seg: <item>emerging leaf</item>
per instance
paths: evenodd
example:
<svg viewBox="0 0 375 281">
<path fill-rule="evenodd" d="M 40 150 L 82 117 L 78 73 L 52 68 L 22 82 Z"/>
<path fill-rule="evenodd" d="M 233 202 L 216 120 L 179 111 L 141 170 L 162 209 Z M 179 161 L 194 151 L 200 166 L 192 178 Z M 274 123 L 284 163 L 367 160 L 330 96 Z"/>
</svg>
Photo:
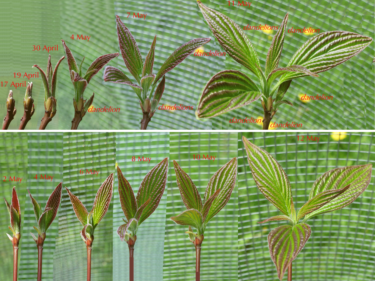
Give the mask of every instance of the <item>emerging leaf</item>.
<svg viewBox="0 0 375 281">
<path fill-rule="evenodd" d="M 243 142 L 245 147 L 250 168 L 255 181 L 259 189 L 269 201 L 283 213 L 287 216 L 291 216 L 291 211 L 292 197 L 290 184 L 287 175 L 277 161 L 267 152 L 251 143 L 243 136 Z"/>
<path fill-rule="evenodd" d="M 142 89 L 141 87 L 135 84 L 133 84 L 131 80 L 120 70 L 114 67 L 110 66 L 107 66 L 104 73 L 104 81 L 107 82 L 117 83 L 124 84 L 137 88 Z"/>
<path fill-rule="evenodd" d="M 154 84 L 156 84 L 160 78 L 161 78 L 168 72 L 174 68 L 182 62 L 199 47 L 204 45 L 210 41 L 210 38 L 197 38 L 199 39 L 194 39 L 184 44 L 174 51 L 170 56 L 164 63 L 159 70 L 154 81 Z"/>
<path fill-rule="evenodd" d="M 202 215 L 198 210 L 192 209 L 188 209 L 190 210 L 186 210 L 179 215 L 175 217 L 171 217 L 172 220 L 176 223 L 182 225 L 188 225 L 196 228 L 199 234 L 201 232 L 203 221 Z"/>
<path fill-rule="evenodd" d="M 203 207 L 202 213 L 203 219 L 203 221 L 206 221 L 206 218 L 208 214 L 210 209 L 213 202 L 217 197 L 219 194 L 221 190 L 219 189 L 209 198 L 208 198 Z"/>
<path fill-rule="evenodd" d="M 146 76 L 141 79 L 141 86 L 143 90 L 143 97 L 145 98 L 147 97 L 147 93 L 155 78 L 155 76 L 153 73 L 152 75 Z"/>
<path fill-rule="evenodd" d="M 214 196 L 217 190 L 220 190 L 220 192 L 213 201 L 204 222 L 210 221 L 221 209 L 225 207 L 230 198 L 232 192 L 235 186 L 237 174 L 237 160 L 238 159 L 234 158 L 226 164 L 217 171 L 211 178 L 206 189 L 205 196 L 205 201 L 208 202 L 210 197 Z"/>
<path fill-rule="evenodd" d="M 156 89 L 154 96 L 154 99 L 159 103 L 162 96 L 164 92 L 165 88 L 165 81 L 166 79 L 164 75 L 162 80 L 163 81 L 161 81 Z"/>
<path fill-rule="evenodd" d="M 129 222 L 125 224 L 120 226 L 117 231 L 118 234 L 122 242 L 123 240 L 127 241 L 127 235 L 130 236 L 135 236 L 138 228 L 138 222 L 137 220 L 133 218 L 134 219 L 129 220 Z"/>
<path fill-rule="evenodd" d="M 278 77 L 282 75 L 285 75 L 280 80 L 280 84 L 287 81 L 291 80 L 297 77 L 300 77 L 300 74 L 303 74 L 315 77 L 319 77 L 318 75 L 310 71 L 306 68 L 302 66 L 295 65 L 283 68 L 278 68 L 271 72 L 268 78 L 268 83 L 270 84 Z"/>
<path fill-rule="evenodd" d="M 289 63 L 288 66 L 295 65 L 303 66 L 312 72 L 317 73 L 323 72 L 331 69 L 343 63 L 358 54 L 368 46 L 372 41 L 372 38 L 351 32 L 337 31 L 329 31 L 317 35 L 309 40 L 298 50 Z M 302 73 L 298 76 L 293 78 L 304 76 Z"/>
<path fill-rule="evenodd" d="M 113 173 L 108 176 L 108 177 L 103 183 L 99 189 L 96 195 L 91 213 L 92 213 L 93 227 L 95 228 L 108 211 L 113 191 Z"/>
<path fill-rule="evenodd" d="M 286 14 L 281 24 L 277 33 L 276 34 L 273 39 L 267 55 L 265 74 L 265 76 L 268 76 L 268 74 L 278 67 L 279 62 L 283 48 L 284 39 L 287 26 L 288 16 L 290 15 Z"/>
<path fill-rule="evenodd" d="M 13 187 L 12 192 L 12 201 L 11 206 L 16 210 L 19 215 L 21 215 L 21 211 L 19 201 L 15 187 Z"/>
<path fill-rule="evenodd" d="M 275 103 L 282 101 L 283 98 L 285 94 L 288 90 L 291 84 L 292 80 L 288 80 L 290 81 L 284 82 L 279 86 L 278 92 L 276 96 Z"/>
<path fill-rule="evenodd" d="M 306 224 L 303 223 L 292 226 L 290 225 L 281 226 L 271 231 L 268 237 L 268 241 L 270 254 L 273 261 L 276 266 L 278 272 L 278 276 L 281 281 L 285 272 L 290 265 L 304 247 L 308 240 L 311 234 L 311 228 Z"/>
<path fill-rule="evenodd" d="M 83 229 L 82 228 L 81 235 L 82 239 L 86 242 L 88 240 L 92 241 L 94 237 L 94 229 L 92 225 L 90 224 L 86 224 Z"/>
<path fill-rule="evenodd" d="M 37 201 L 33 198 L 29 190 L 28 191 L 30 198 L 32 201 L 34 212 L 37 222 L 38 221 L 41 215 L 42 211 L 40 206 Z"/>
<path fill-rule="evenodd" d="M 282 215 L 278 215 L 280 216 L 276 216 L 272 217 L 260 222 L 257 223 L 261 224 L 266 223 L 268 222 L 279 221 L 289 220 L 287 221 L 293 222 L 288 216 Z"/>
<path fill-rule="evenodd" d="M 313 186 L 309 196 L 310 200 L 319 194 L 326 191 L 342 189 L 350 185 L 350 187 L 341 194 L 322 207 L 312 212 L 305 217 L 305 220 L 316 215 L 341 209 L 349 205 L 365 191 L 369 184 L 371 179 L 372 165 L 368 164 L 366 165 L 360 165 L 334 169 L 327 172 L 317 179 Z"/>
<path fill-rule="evenodd" d="M 49 219 L 53 214 L 53 209 L 51 208 L 46 208 L 42 214 L 41 215 L 38 221 L 39 228 L 42 234 L 45 234 L 47 231 L 49 225 Z"/>
<path fill-rule="evenodd" d="M 119 166 L 117 166 L 118 182 L 118 187 L 120 200 L 122 209 L 127 219 L 129 220 L 134 217 L 137 211 L 137 205 L 134 194 L 133 190 L 129 183 L 124 176 Z"/>
<path fill-rule="evenodd" d="M 72 53 L 66 44 L 64 40 L 62 40 L 62 42 L 65 52 L 66 55 L 69 68 L 69 72 L 76 71 L 74 72 L 79 73 L 79 71 L 74 57 Z"/>
<path fill-rule="evenodd" d="M 303 217 L 308 214 L 313 212 L 314 211 L 319 209 L 347 190 L 351 186 L 349 185 L 341 189 L 331 190 L 327 190 L 318 194 L 303 205 L 303 207 L 299 210 L 297 220 L 301 219 Z"/>
<path fill-rule="evenodd" d="M 90 66 L 87 71 L 84 77 L 85 81 L 86 79 L 88 84 L 89 83 L 92 77 L 96 74 L 111 60 L 119 55 L 119 53 L 115 53 L 111 54 L 108 54 L 101 56 L 94 61 Z"/>
<path fill-rule="evenodd" d="M 195 210 L 201 211 L 203 206 L 202 205 L 202 201 L 199 193 L 195 185 L 191 179 L 187 174 L 185 171 L 183 171 L 176 161 L 173 161 L 175 173 L 176 173 L 176 178 L 179 189 L 183 202 L 187 209 L 197 209 Z"/>
<path fill-rule="evenodd" d="M 71 75 L 72 80 L 75 90 L 75 100 L 78 102 L 80 98 L 83 98 L 84 92 L 88 84 L 86 80 L 80 77 L 78 73 L 73 71 L 72 70 Z"/>
<path fill-rule="evenodd" d="M 50 86 L 51 88 L 51 93 L 52 97 L 55 97 L 56 95 L 57 76 L 57 72 L 61 62 L 65 59 L 65 56 L 63 56 L 63 58 L 62 56 L 56 65 L 53 73 L 51 84 Z"/>
<path fill-rule="evenodd" d="M 197 114 L 201 118 L 211 118 L 223 114 L 227 112 L 247 105 L 259 99 L 261 95 L 258 88 L 254 82 L 244 74 L 238 71 L 226 70 L 218 73 L 212 77 L 205 87 L 199 102 Z"/>
<path fill-rule="evenodd" d="M 212 32 L 220 44 L 233 59 L 246 67 L 259 77 L 261 77 L 261 72 L 259 66 L 260 66 L 258 57 L 252 45 L 248 39 L 246 35 L 242 30 L 236 23 L 226 16 L 214 10 L 207 7 L 200 2 L 202 1 L 198 1 L 198 4 L 205 19 L 210 27 Z"/>
<path fill-rule="evenodd" d="M 134 38 L 129 29 L 124 25 L 119 16 L 116 16 L 117 31 L 121 53 L 126 66 L 135 79 L 140 83 L 140 76 L 142 72 L 143 63 L 140 51 L 136 42 Z"/>
<path fill-rule="evenodd" d="M 59 183 L 58 185 L 52 193 L 49 198 L 46 205 L 45 210 L 46 211 L 50 209 L 51 211 L 46 213 L 45 211 L 42 215 L 42 217 L 44 213 L 46 221 L 45 222 L 46 226 L 45 231 L 47 230 L 52 223 L 56 216 L 60 205 L 62 189 L 62 183 Z"/>
<path fill-rule="evenodd" d="M 143 212 L 143 211 L 145 208 L 150 202 L 151 201 L 150 198 L 141 206 L 140 206 L 136 213 L 134 217 L 138 222 L 140 218 Z"/>
<path fill-rule="evenodd" d="M 74 211 L 77 217 L 82 224 L 82 225 L 86 225 L 88 222 L 87 220 L 88 216 L 88 212 L 87 210 L 80 200 L 75 195 L 71 193 L 69 189 L 66 188 L 67 191 L 71 202 L 73 206 Z"/>
<path fill-rule="evenodd" d="M 9 214 L 10 216 L 11 210 L 11 206 L 10 205 L 4 197 L 4 199 L 5 203 Z"/>
<path fill-rule="evenodd" d="M 33 67 L 36 67 L 39 71 L 41 75 L 44 86 L 45 92 L 45 100 L 46 100 L 51 96 L 50 89 L 48 82 L 48 80 L 47 76 L 43 70 L 37 65 L 33 65 Z"/>
<path fill-rule="evenodd" d="M 16 209 L 12 206 L 11 205 L 10 212 L 10 220 L 13 233 L 16 234 L 20 233 L 21 222 L 21 218 L 20 215 Z"/>
<path fill-rule="evenodd" d="M 152 201 L 145 207 L 139 220 L 139 225 L 151 215 L 155 210 L 158 206 L 165 189 L 166 182 L 167 178 L 168 164 L 168 158 L 165 158 L 150 171 L 145 177 L 142 182 L 137 194 L 136 200 L 137 206 L 141 206 L 149 199 Z"/>
<path fill-rule="evenodd" d="M 155 36 L 149 52 L 147 56 L 146 57 L 144 64 L 142 73 L 142 77 L 144 77 L 152 74 L 153 72 L 154 59 L 155 55 L 155 51 L 156 39 L 157 37 Z"/>
</svg>

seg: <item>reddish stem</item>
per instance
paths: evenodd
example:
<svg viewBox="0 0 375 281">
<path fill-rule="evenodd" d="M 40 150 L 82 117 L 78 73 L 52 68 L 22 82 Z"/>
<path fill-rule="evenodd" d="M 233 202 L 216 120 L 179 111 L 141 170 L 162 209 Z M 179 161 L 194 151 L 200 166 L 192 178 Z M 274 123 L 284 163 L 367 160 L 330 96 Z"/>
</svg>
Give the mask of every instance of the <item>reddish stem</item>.
<svg viewBox="0 0 375 281">
<path fill-rule="evenodd" d="M 44 130 L 52 119 L 51 117 L 50 119 L 51 113 L 50 111 L 45 111 L 44 117 L 42 118 L 41 123 L 39 129 L 40 130 Z"/>
<path fill-rule="evenodd" d="M 91 258 L 92 248 L 91 246 L 87 246 L 87 281 L 91 281 Z"/>
<path fill-rule="evenodd" d="M 14 256 L 13 265 L 13 281 L 17 281 L 18 277 L 17 279 L 18 271 L 18 245 L 13 245 L 13 252 Z"/>
<path fill-rule="evenodd" d="M 37 281 L 41 281 L 42 279 L 42 255 L 43 247 L 42 245 L 38 245 L 38 270 Z"/>
<path fill-rule="evenodd" d="M 288 269 L 288 281 L 292 281 L 292 265 L 291 263 Z"/>
<path fill-rule="evenodd" d="M 134 281 L 134 245 L 129 245 L 129 281 Z"/>
<path fill-rule="evenodd" d="M 75 111 L 75 115 L 72 121 L 71 131 L 72 130 L 77 130 L 79 125 L 82 120 L 81 112 L 79 111 Z"/>
<path fill-rule="evenodd" d="M 141 130 L 146 130 L 150 121 L 151 121 L 151 117 L 149 117 L 149 113 L 147 112 L 143 112 L 143 119 L 141 121 Z"/>
<path fill-rule="evenodd" d="M 202 246 L 198 245 L 196 247 L 196 281 L 200 281 L 200 261 L 201 251 L 201 247 Z"/>
</svg>

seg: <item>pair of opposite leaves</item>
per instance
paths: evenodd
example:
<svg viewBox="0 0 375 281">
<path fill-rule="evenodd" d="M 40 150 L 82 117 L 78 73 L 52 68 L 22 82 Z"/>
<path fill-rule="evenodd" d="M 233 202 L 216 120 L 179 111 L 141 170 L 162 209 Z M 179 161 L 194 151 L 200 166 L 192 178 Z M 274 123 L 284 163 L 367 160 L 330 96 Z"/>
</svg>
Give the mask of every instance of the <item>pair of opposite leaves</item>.
<svg viewBox="0 0 375 281">
<path fill-rule="evenodd" d="M 337 31 L 330 31 L 319 34 L 308 40 L 294 55 L 286 67 L 279 67 L 280 60 L 287 28 L 288 14 L 286 15 L 273 39 L 267 55 L 265 71 L 261 70 L 258 56 L 247 36 L 239 26 L 228 17 L 198 2 L 200 9 L 212 32 L 220 44 L 233 59 L 255 74 L 259 81 L 256 85 L 248 76 L 240 71 L 230 70 L 221 71 L 212 77 L 205 87 L 199 101 L 197 115 L 201 118 L 211 118 L 247 105 L 261 98 L 267 102 L 267 98 L 272 100 L 267 111 L 271 110 L 275 113 L 278 107 L 283 103 L 292 105 L 289 101 L 282 99 L 289 88 L 293 79 L 308 76 L 317 77 L 319 73 L 329 70 L 345 62 L 361 52 L 372 42 L 372 38 L 351 32 Z M 272 87 L 273 80 L 280 77 L 279 81 Z M 277 97 L 272 98 L 275 92 Z"/>
<path fill-rule="evenodd" d="M 291 224 L 278 227 L 270 232 L 268 236 L 268 241 L 271 258 L 276 266 L 280 280 L 282 280 L 285 272 L 303 248 L 311 235 L 311 227 L 304 222 L 317 215 L 341 209 L 350 204 L 364 192 L 370 183 L 372 168 L 371 164 L 352 166 L 334 169 L 325 173 L 316 180 L 310 192 L 308 200 L 297 213 L 294 207 L 290 183 L 286 174 L 278 162 L 267 152 L 253 144 L 243 137 L 243 141 L 246 151 L 249 165 L 254 179 L 259 189 L 270 202 L 283 213 L 283 215 L 272 217 L 260 223 L 286 220 Z"/>
</svg>

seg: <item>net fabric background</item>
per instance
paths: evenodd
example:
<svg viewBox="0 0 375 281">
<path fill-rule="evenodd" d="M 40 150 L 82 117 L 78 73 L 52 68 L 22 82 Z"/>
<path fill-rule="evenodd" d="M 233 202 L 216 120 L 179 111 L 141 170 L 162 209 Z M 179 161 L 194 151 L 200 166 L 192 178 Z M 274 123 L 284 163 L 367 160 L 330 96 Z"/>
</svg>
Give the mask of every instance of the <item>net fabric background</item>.
<svg viewBox="0 0 375 281">
<path fill-rule="evenodd" d="M 150 170 L 164 159 L 169 156 L 169 133 L 118 133 L 116 136 L 116 160 L 124 176 L 129 182 L 133 189 L 135 196 L 143 179 Z M 136 280 L 163 280 L 163 254 L 165 226 L 167 195 L 168 186 L 166 186 L 163 196 L 158 207 L 151 216 L 146 219 L 141 225 L 138 230 L 134 254 L 134 272 Z M 121 207 L 118 189 L 118 179 L 116 175 L 114 194 L 112 201 L 113 205 L 113 280 L 128 280 L 129 272 L 129 255 L 128 246 L 126 242 L 121 241 L 117 233 L 118 227 L 124 223 L 123 219 L 126 219 Z M 142 162 L 138 161 L 138 157 L 151 157 L 151 162 Z M 135 157 L 134 161 L 132 161 L 132 157 Z"/>
<path fill-rule="evenodd" d="M 188 227 L 175 224 L 170 218 L 183 212 L 186 208 L 182 201 L 176 181 L 176 177 L 173 166 L 173 160 L 177 161 L 183 170 L 190 176 L 197 188 L 202 199 L 209 180 L 217 170 L 237 155 L 237 133 L 170 133 L 170 161 L 168 181 L 167 216 L 164 253 L 164 280 L 185 280 L 195 280 L 195 250 L 186 233 Z M 202 245 L 201 262 L 201 280 L 237 280 L 238 273 L 237 268 L 238 264 L 237 251 L 237 187 L 235 187 L 228 203 L 209 223 L 204 234 L 205 238 Z M 216 161 L 200 160 L 194 160 L 192 155 L 206 155 L 217 156 Z"/>
<path fill-rule="evenodd" d="M 298 134 L 285 134 L 239 133 L 238 143 L 239 167 L 238 183 L 239 189 L 239 274 L 240 280 L 278 280 L 276 269 L 269 255 L 267 236 L 271 230 L 284 223 L 272 222 L 260 225 L 258 222 L 281 213 L 276 208 L 268 202 L 258 189 L 251 175 L 242 141 L 242 135 L 246 137 L 253 143 L 269 152 L 280 164 L 287 174 L 291 184 L 294 203 L 298 210 L 307 201 L 309 192 L 315 180 L 324 173 L 338 167 L 375 163 L 374 135 L 369 133 L 348 133 L 347 137 L 340 141 L 333 140 L 330 133 L 299 134 L 305 136 L 305 142 L 297 141 Z M 349 206 L 344 209 L 318 216 L 306 222 L 312 227 L 312 235 L 305 247 L 293 263 L 293 277 L 297 280 L 373 280 L 374 272 L 374 230 L 375 218 L 374 197 L 375 183 L 373 174 L 370 184 L 366 191 Z M 320 136 L 319 142 L 306 142 L 306 135 Z"/>
<path fill-rule="evenodd" d="M 0 134 L 0 164 L 1 170 L 0 193 L 0 197 L 5 197 L 9 204 L 11 201 L 12 188 L 15 187 L 19 198 L 21 209 L 21 231 L 25 231 L 25 206 L 27 201 L 29 200 L 26 195 L 27 179 L 28 153 L 27 134 L 25 133 L 20 134 L 12 133 Z M 12 235 L 11 231 L 7 227 L 10 226 L 10 219 L 4 201 L 0 205 L 1 214 L 0 219 L 0 230 L 1 234 L 0 245 L 0 280 L 12 280 L 13 272 L 13 255 L 12 242 L 6 237 L 5 233 Z M 28 246 L 26 241 L 28 234 L 22 236 L 19 248 L 19 257 L 26 261 L 28 258 L 28 254 L 24 249 Z M 30 276 L 29 270 L 19 270 L 19 279 L 25 278 Z M 9 177 L 17 177 L 22 178 L 22 182 L 9 181 Z M 23 264 L 19 263 L 19 268 Z M 4 181 L 4 177 L 6 177 L 6 181 Z"/>
<path fill-rule="evenodd" d="M 49 197 L 58 184 L 63 181 L 62 170 L 63 142 L 62 137 L 63 133 L 29 133 L 27 141 L 28 145 L 27 188 L 42 208 L 44 210 Z M 39 236 L 32 226 L 38 227 L 31 200 L 26 190 L 27 195 L 24 214 L 23 238 L 24 245 L 21 250 L 23 255 L 19 267 L 22 273 L 19 280 L 26 280 L 37 279 L 38 254 L 36 244 L 30 234 L 31 231 L 37 238 Z M 42 274 L 43 280 L 54 280 L 54 260 L 56 239 L 58 236 L 58 223 L 60 208 L 55 219 L 48 229 L 46 238 L 43 247 L 43 263 Z M 45 180 L 40 176 L 52 176 L 53 180 Z"/>
<path fill-rule="evenodd" d="M 71 190 L 72 193 L 77 196 L 90 212 L 97 192 L 100 186 L 110 174 L 114 172 L 116 155 L 115 134 L 111 133 L 64 133 L 63 140 L 64 144 L 63 157 L 63 176 L 64 186 Z M 79 234 L 83 227 L 75 215 L 73 208 L 66 191 L 63 191 L 63 195 L 59 215 L 59 236 L 56 242 L 56 251 L 54 263 L 54 272 L 55 280 L 61 281 L 68 280 L 86 280 L 87 260 L 86 245 Z M 112 280 L 112 273 L 113 269 L 112 262 L 113 253 L 112 248 L 112 221 L 113 213 L 111 204 L 107 213 L 95 230 L 94 236 L 95 238 L 92 250 L 92 280 Z M 86 174 L 86 170 L 92 170 L 99 171 L 99 175 Z"/>
</svg>

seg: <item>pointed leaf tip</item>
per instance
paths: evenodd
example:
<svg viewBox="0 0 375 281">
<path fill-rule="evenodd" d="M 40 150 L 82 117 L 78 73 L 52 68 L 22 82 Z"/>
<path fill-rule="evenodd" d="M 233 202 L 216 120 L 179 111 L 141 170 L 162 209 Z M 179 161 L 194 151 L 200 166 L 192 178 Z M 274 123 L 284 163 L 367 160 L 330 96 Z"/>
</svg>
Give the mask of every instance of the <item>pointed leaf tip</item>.
<svg viewBox="0 0 375 281">
<path fill-rule="evenodd" d="M 127 219 L 129 220 L 134 217 L 136 213 L 138 208 L 134 193 L 132 188 L 130 184 L 124 176 L 119 166 L 117 166 L 118 184 L 118 188 L 121 206 L 124 213 Z"/>
<path fill-rule="evenodd" d="M 77 217 L 82 224 L 82 225 L 86 225 L 88 222 L 87 220 L 88 216 L 88 212 L 87 210 L 81 201 L 73 194 L 72 194 L 68 188 L 66 188 L 66 192 L 67 191 L 75 213 Z"/>
<path fill-rule="evenodd" d="M 103 182 L 96 195 L 91 213 L 92 213 L 93 225 L 94 228 L 98 225 L 107 212 L 109 208 L 113 192 L 113 181 L 114 183 L 113 173 L 111 173 L 104 182 Z"/>
</svg>

